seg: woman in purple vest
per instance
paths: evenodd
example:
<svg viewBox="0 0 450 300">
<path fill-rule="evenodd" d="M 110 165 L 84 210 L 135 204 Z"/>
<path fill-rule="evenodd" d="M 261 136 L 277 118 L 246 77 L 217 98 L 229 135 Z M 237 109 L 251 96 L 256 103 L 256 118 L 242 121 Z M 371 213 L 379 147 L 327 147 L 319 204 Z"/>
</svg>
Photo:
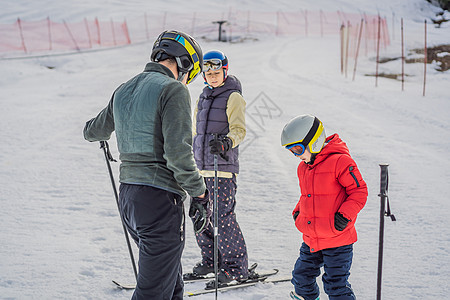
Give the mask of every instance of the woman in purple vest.
<svg viewBox="0 0 450 300">
<path fill-rule="evenodd" d="M 194 156 L 198 167 L 205 180 L 208 189 L 212 192 L 214 188 L 214 154 L 218 155 L 218 253 L 219 272 L 218 277 L 219 283 L 228 283 L 234 280 L 239 281 L 248 278 L 248 259 L 245 241 L 237 220 L 235 212 L 236 201 L 235 197 L 237 186 L 236 176 L 239 172 L 239 145 L 243 140 L 246 134 L 245 117 L 245 108 L 246 104 L 241 94 L 242 90 L 239 80 L 234 75 L 228 75 L 228 58 L 220 51 L 209 51 L 204 56 L 203 76 L 207 85 L 200 96 L 194 114 L 194 140 L 193 144 Z M 205 231 L 196 234 L 197 243 L 201 249 L 202 259 L 193 269 L 193 274 L 202 275 L 214 272 L 214 239 L 213 228 L 210 223 Z M 213 139 L 217 133 L 219 139 Z"/>
</svg>

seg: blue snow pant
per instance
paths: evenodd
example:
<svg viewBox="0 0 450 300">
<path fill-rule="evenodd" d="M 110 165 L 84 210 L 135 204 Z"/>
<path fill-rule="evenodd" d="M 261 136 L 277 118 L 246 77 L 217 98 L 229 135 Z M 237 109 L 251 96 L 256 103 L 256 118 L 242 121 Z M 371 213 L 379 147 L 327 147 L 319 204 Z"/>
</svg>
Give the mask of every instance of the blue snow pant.
<svg viewBox="0 0 450 300">
<path fill-rule="evenodd" d="M 238 223 L 236 219 L 236 215 L 234 211 L 236 204 L 235 196 L 237 187 L 235 174 L 232 178 L 218 178 L 218 256 L 219 270 L 223 269 L 229 273 L 233 278 L 244 278 L 248 277 L 248 258 L 245 240 Z M 202 263 L 209 266 L 213 266 L 214 258 L 214 233 L 213 235 L 214 214 L 211 219 L 211 225 L 201 233 L 196 235 L 196 239 L 198 244 L 201 249 L 202 259 Z M 214 197 L 214 177 L 205 177 L 205 182 L 207 187 L 210 192 L 210 197 Z"/>
<path fill-rule="evenodd" d="M 119 204 L 121 216 L 128 231 L 138 246 L 139 250 L 139 269 L 136 288 L 132 297 L 133 300 L 183 300 L 183 288 L 181 258 L 184 247 L 184 206 L 180 195 L 164 190 L 149 186 L 125 184 L 120 184 Z"/>
<path fill-rule="evenodd" d="M 307 300 L 313 300 L 319 297 L 319 288 L 315 279 L 320 275 L 320 268 L 324 266 L 324 273 L 322 278 L 324 289 L 330 300 L 352 300 L 356 299 L 348 279 L 350 273 L 349 271 L 352 263 L 353 251 L 353 244 L 334 248 L 325 249 L 311 253 L 310 248 L 307 244 L 303 242 L 300 251 L 300 255 L 296 262 L 292 273 L 293 277 L 291 281 L 295 288 L 295 292 Z"/>
</svg>

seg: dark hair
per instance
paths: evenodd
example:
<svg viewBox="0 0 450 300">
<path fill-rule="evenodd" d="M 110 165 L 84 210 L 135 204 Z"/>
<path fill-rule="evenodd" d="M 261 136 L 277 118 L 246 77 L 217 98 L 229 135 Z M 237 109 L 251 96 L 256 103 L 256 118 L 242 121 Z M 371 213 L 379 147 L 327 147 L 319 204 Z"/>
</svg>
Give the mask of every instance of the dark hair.
<svg viewBox="0 0 450 300">
<path fill-rule="evenodd" d="M 176 66 L 177 63 L 175 58 L 173 57 L 169 57 L 165 60 L 167 61 L 171 64 L 175 64 Z"/>
<path fill-rule="evenodd" d="M 175 57 L 172 56 L 167 54 L 167 53 L 162 52 L 157 55 L 157 57 L 156 62 L 160 62 L 165 61 L 171 64 L 177 64 Z"/>
</svg>

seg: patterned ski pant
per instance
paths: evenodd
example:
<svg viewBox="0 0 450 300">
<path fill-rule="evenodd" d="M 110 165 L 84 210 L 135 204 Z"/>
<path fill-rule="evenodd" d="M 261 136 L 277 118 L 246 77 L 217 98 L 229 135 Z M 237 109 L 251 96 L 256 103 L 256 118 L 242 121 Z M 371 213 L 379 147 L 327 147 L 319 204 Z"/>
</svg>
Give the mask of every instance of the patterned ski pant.
<svg viewBox="0 0 450 300">
<path fill-rule="evenodd" d="M 228 272 L 231 276 L 238 278 L 248 276 L 248 258 L 245 240 L 238 223 L 236 219 L 236 215 L 234 211 L 236 204 L 235 196 L 237 187 L 236 180 L 236 175 L 231 178 L 218 178 L 218 253 L 219 270 L 223 269 Z M 214 233 L 213 235 L 214 214 L 211 220 L 211 224 L 206 230 L 199 234 L 196 234 L 196 239 L 198 244 L 201 249 L 202 259 L 202 263 L 212 267 L 214 260 Z M 210 192 L 210 197 L 214 197 L 214 177 L 206 177 L 205 182 L 207 187 Z"/>
<path fill-rule="evenodd" d="M 323 285 L 324 289 L 330 300 L 352 300 L 356 299 L 350 284 L 348 280 L 350 273 L 349 271 L 352 263 L 353 251 L 353 244 L 334 248 L 325 249 L 311 253 L 310 248 L 307 244 L 303 242 L 300 251 L 300 255 L 296 262 L 292 273 L 293 277 L 291 281 L 294 285 L 296 293 L 301 296 L 306 300 L 312 300 L 319 297 L 319 288 L 316 282 L 316 278 L 320 275 L 320 268 L 324 266 L 324 273 L 322 277 Z"/>
</svg>

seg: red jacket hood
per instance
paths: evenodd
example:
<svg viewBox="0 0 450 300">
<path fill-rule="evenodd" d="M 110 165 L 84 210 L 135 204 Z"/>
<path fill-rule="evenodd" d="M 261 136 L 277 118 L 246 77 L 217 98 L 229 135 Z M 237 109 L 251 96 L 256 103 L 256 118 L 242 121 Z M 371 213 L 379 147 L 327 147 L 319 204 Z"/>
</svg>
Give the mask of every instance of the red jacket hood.
<svg viewBox="0 0 450 300">
<path fill-rule="evenodd" d="M 317 165 L 324 160 L 330 155 L 335 154 L 346 154 L 350 155 L 349 150 L 345 142 L 341 140 L 338 134 L 336 133 L 326 138 L 326 140 L 324 146 L 320 152 L 317 155 L 314 162 L 311 166 L 312 167 L 316 166 Z"/>
</svg>

